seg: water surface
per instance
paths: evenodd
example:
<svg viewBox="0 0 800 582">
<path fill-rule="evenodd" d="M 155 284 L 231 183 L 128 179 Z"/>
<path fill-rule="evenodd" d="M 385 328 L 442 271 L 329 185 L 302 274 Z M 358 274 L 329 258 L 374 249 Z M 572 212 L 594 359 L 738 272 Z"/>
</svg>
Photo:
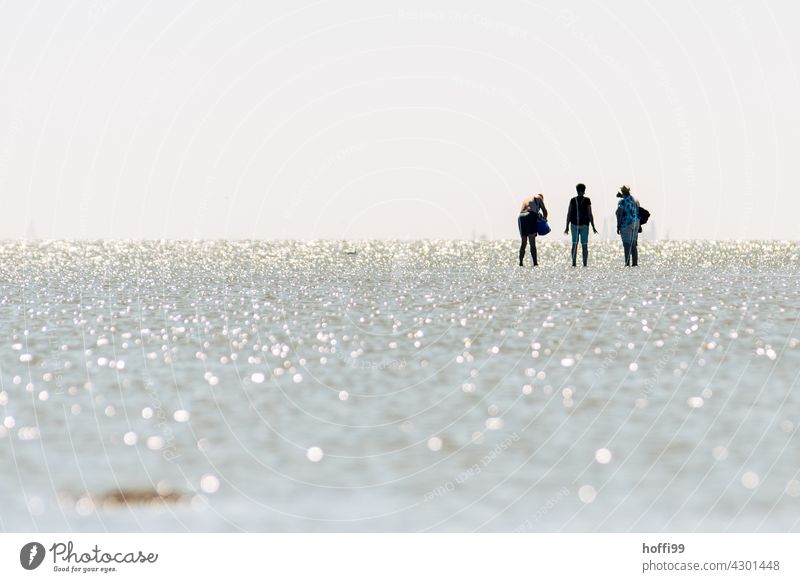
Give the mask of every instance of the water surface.
<svg viewBox="0 0 800 582">
<path fill-rule="evenodd" d="M 541 267 L 516 266 L 517 242 L 4 242 L 0 253 L 0 530 L 17 531 L 800 531 L 798 348 L 798 244 L 774 242 L 667 242 L 642 244 L 639 269 L 624 269 L 619 243 L 593 243 L 589 269 L 569 267 L 569 249 L 554 239 L 540 241 Z"/>
</svg>

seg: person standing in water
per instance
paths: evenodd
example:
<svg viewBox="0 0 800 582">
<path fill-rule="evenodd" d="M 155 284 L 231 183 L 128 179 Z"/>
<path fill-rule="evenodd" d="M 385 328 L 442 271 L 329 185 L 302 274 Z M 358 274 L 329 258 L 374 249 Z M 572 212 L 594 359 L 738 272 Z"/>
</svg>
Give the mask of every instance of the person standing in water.
<svg viewBox="0 0 800 582">
<path fill-rule="evenodd" d="M 585 196 L 585 184 L 579 183 L 576 187 L 577 195 L 570 200 L 564 234 L 568 234 L 571 227 L 572 239 L 572 247 L 571 252 L 572 262 L 572 266 L 575 267 L 577 262 L 577 251 L 579 237 L 582 247 L 582 256 L 583 266 L 586 267 L 588 262 L 588 244 L 589 226 L 591 225 L 594 234 L 597 234 L 592 213 L 591 200 Z"/>
<path fill-rule="evenodd" d="M 538 266 L 538 261 L 536 245 L 537 228 L 537 224 L 540 219 L 546 220 L 548 215 L 547 210 L 544 204 L 543 194 L 537 194 L 537 195 L 526 199 L 522 202 L 522 206 L 518 219 L 518 226 L 521 238 L 521 244 L 519 252 L 519 265 L 523 266 L 523 262 L 526 248 L 529 242 L 533 266 Z"/>
<path fill-rule="evenodd" d="M 640 229 L 639 214 L 639 206 L 638 202 L 632 195 L 629 186 L 623 184 L 617 196 L 620 200 L 616 211 L 617 225 L 617 234 L 621 236 L 624 250 L 625 262 L 625 266 L 638 266 L 638 234 Z"/>
</svg>

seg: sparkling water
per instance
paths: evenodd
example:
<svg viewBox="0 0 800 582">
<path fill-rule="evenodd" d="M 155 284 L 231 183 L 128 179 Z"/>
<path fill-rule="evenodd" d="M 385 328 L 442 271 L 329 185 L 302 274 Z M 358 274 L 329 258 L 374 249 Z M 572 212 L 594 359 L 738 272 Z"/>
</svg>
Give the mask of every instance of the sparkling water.
<svg viewBox="0 0 800 582">
<path fill-rule="evenodd" d="M 640 268 L 623 268 L 621 243 L 592 242 L 588 268 L 571 268 L 569 246 L 551 237 L 539 241 L 540 267 L 517 266 L 518 241 L 418 242 L 5 242 L 0 245 L 0 530 L 22 531 L 800 531 L 799 364 L 800 247 L 794 242 L 649 242 L 640 244 Z"/>
</svg>

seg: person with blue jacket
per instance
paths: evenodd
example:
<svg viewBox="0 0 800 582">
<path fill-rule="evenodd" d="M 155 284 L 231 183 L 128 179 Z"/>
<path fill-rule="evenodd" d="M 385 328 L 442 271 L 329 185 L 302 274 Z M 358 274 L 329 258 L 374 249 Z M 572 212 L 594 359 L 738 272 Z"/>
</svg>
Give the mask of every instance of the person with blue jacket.
<svg viewBox="0 0 800 582">
<path fill-rule="evenodd" d="M 621 236 L 624 250 L 625 262 L 625 266 L 638 266 L 638 234 L 640 230 L 639 213 L 639 206 L 638 202 L 632 195 L 629 186 L 623 185 L 617 195 L 620 200 L 616 211 L 617 225 L 617 234 Z"/>
</svg>

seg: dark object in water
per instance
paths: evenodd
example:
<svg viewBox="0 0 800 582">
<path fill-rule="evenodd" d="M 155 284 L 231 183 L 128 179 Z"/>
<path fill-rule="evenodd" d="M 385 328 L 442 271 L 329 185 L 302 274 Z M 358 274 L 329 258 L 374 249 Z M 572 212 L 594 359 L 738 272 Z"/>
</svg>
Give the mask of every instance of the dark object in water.
<svg viewBox="0 0 800 582">
<path fill-rule="evenodd" d="M 154 490 L 142 489 L 128 489 L 124 490 L 119 490 L 102 495 L 98 500 L 105 504 L 116 505 L 125 505 L 148 504 L 160 501 L 167 503 L 173 503 L 181 501 L 183 496 L 175 492 L 170 492 L 161 494 Z"/>
<path fill-rule="evenodd" d="M 346 250 L 344 253 L 348 255 L 353 255 L 357 254 L 357 251 L 353 250 Z"/>
<path fill-rule="evenodd" d="M 95 507 L 114 508 L 120 507 L 143 506 L 157 506 L 162 504 L 175 504 L 189 502 L 189 497 L 181 493 L 173 491 L 166 491 L 162 493 L 152 489 L 123 489 L 95 495 L 91 494 L 86 494 L 79 497 L 83 498 L 88 498 Z M 74 497 L 68 494 L 64 499 L 74 501 Z"/>
</svg>

